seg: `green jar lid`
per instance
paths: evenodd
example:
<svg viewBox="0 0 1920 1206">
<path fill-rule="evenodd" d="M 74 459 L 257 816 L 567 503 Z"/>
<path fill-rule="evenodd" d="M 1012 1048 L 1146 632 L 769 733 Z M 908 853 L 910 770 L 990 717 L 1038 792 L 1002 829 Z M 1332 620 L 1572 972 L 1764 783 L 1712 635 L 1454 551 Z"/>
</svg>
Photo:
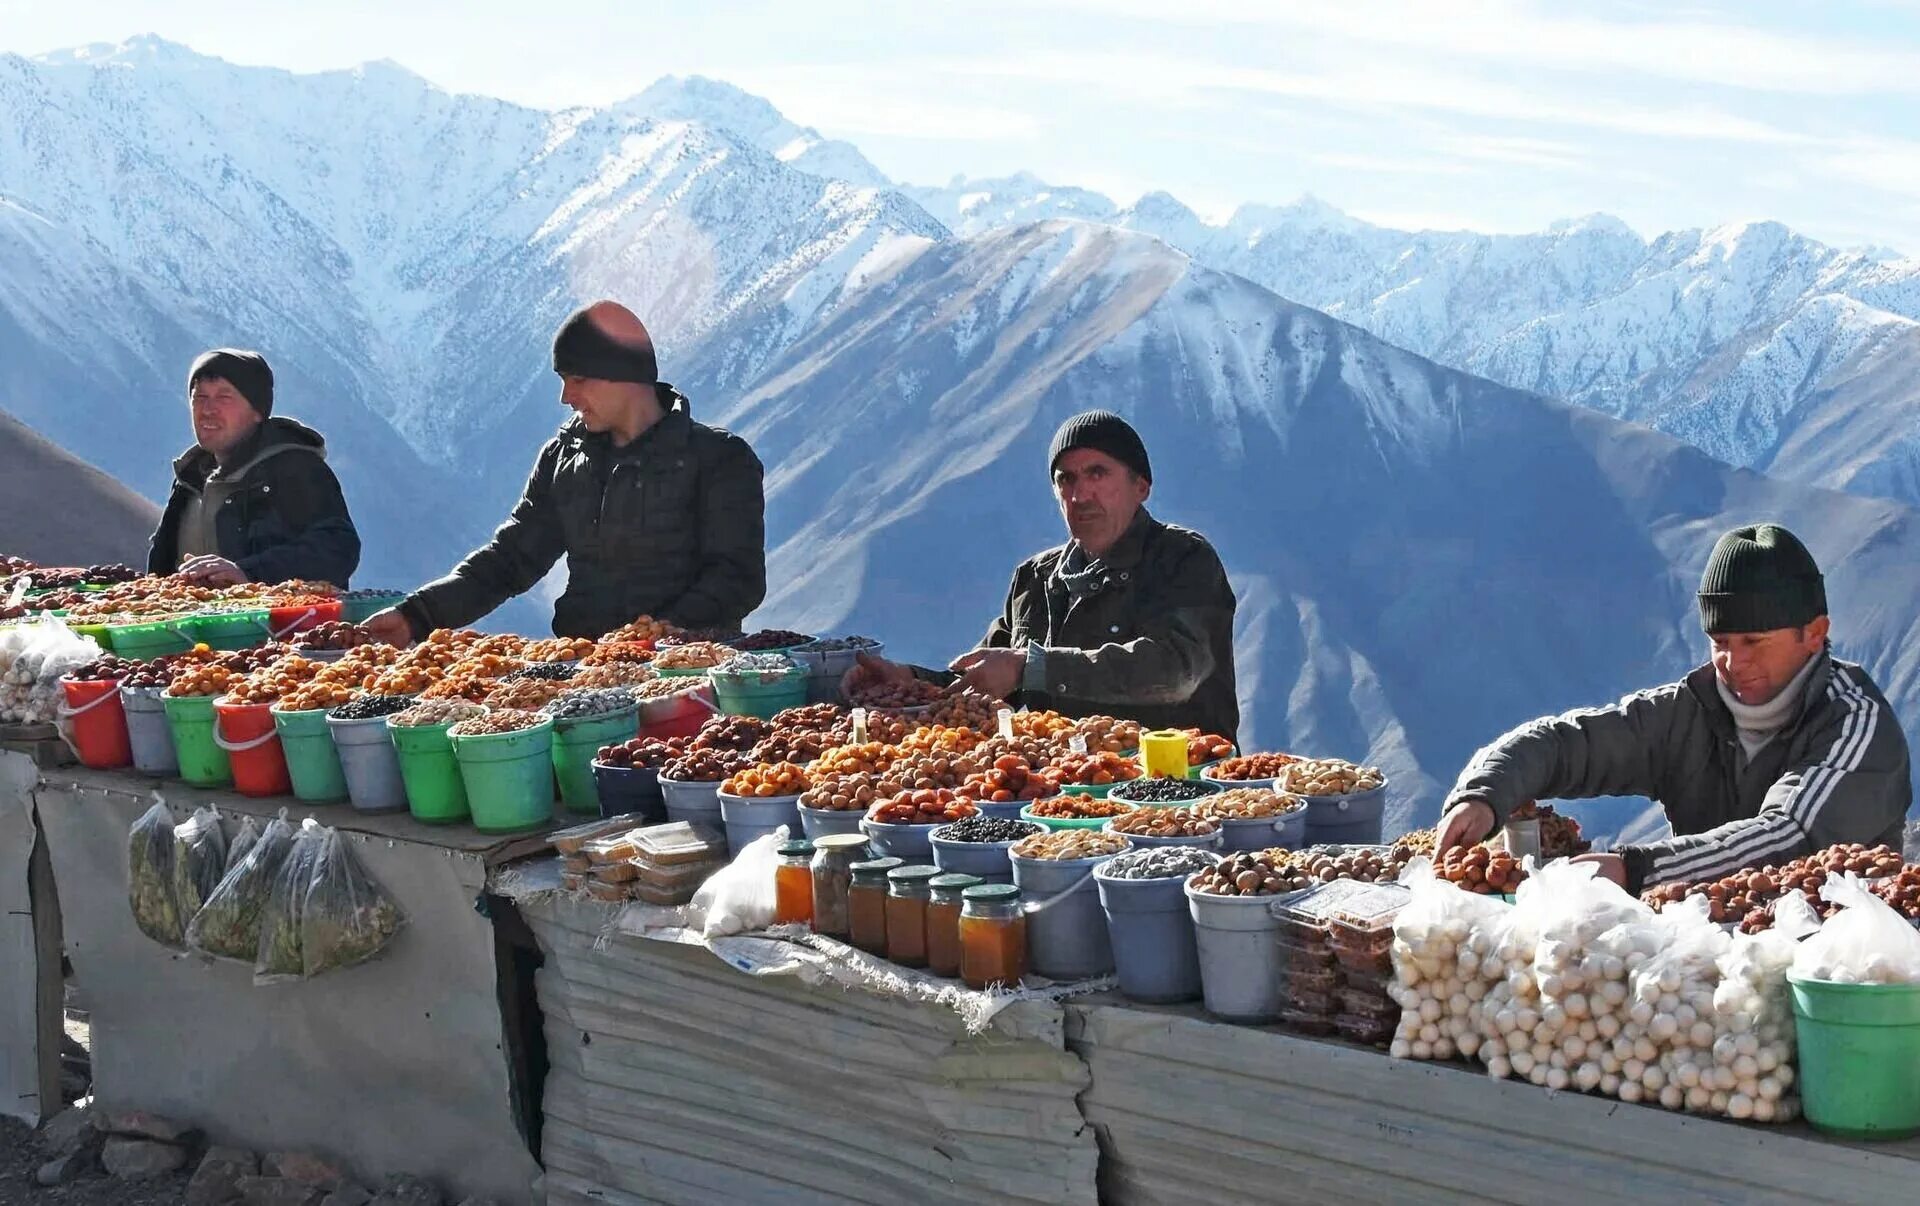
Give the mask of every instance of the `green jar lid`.
<svg viewBox="0 0 1920 1206">
<path fill-rule="evenodd" d="M 810 840 L 802 839 L 783 841 L 776 849 L 776 854 L 781 857 L 793 857 L 810 856 L 815 848 Z"/>
<path fill-rule="evenodd" d="M 959 899 L 963 891 L 982 882 L 979 877 L 962 873 L 942 873 L 929 881 L 929 888 L 936 897 Z"/>
<path fill-rule="evenodd" d="M 919 885 L 928 885 L 930 881 L 942 874 L 938 867 L 930 865 L 906 865 L 893 868 L 887 874 L 888 883 L 907 883 Z"/>
<path fill-rule="evenodd" d="M 904 860 L 896 857 L 887 857 L 853 863 L 849 869 L 854 880 L 883 886 L 889 872 L 893 869 L 904 865 Z"/>
<path fill-rule="evenodd" d="M 1021 889 L 1016 885 L 1011 884 L 990 883 L 976 885 L 965 889 L 962 894 L 964 902 L 990 904 L 1011 904 L 1017 902 L 1021 895 Z"/>
</svg>

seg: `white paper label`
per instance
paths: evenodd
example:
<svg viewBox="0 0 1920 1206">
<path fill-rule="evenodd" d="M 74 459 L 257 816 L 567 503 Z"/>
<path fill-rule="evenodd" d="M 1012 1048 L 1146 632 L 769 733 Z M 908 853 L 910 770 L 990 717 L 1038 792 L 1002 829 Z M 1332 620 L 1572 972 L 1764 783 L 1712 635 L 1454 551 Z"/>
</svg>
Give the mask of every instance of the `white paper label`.
<svg viewBox="0 0 1920 1206">
<path fill-rule="evenodd" d="M 997 713 L 997 733 L 1003 739 L 1012 739 L 1014 735 L 1012 716 L 1013 712 L 1011 708 L 1001 707 Z"/>
<path fill-rule="evenodd" d="M 864 744 L 867 740 L 867 710 L 863 707 L 854 707 L 851 714 L 854 744 Z"/>
</svg>

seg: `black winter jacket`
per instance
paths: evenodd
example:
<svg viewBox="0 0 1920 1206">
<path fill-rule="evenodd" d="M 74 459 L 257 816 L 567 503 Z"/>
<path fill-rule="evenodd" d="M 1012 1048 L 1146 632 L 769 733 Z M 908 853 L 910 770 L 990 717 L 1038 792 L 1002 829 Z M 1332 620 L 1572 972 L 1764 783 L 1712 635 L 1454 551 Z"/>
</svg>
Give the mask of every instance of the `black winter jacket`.
<svg viewBox="0 0 1920 1206">
<path fill-rule="evenodd" d="M 254 581 L 271 583 L 296 579 L 328 582 L 344 590 L 359 562 L 361 544 L 337 478 L 325 462 L 325 442 L 318 433 L 289 417 L 269 417 L 233 452 L 222 479 L 239 484 L 213 519 L 219 555 L 237 564 Z M 203 489 L 217 464 L 212 454 L 195 445 L 174 461 L 175 482 L 149 546 L 148 571 L 161 575 L 177 570 L 179 526 L 186 507 Z"/>
</svg>

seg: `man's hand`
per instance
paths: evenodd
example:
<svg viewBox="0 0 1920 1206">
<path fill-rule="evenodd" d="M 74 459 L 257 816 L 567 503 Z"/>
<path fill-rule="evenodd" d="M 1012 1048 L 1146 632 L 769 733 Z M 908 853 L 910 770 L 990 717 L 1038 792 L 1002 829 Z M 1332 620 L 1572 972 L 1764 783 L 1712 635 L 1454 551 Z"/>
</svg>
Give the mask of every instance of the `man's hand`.
<svg viewBox="0 0 1920 1206">
<path fill-rule="evenodd" d="M 412 627 L 406 616 L 397 608 L 388 608 L 373 615 L 364 624 L 377 642 L 403 649 L 414 643 Z"/>
<path fill-rule="evenodd" d="M 248 582 L 249 576 L 236 563 L 215 555 L 201 555 L 190 559 L 182 565 L 178 571 L 179 575 L 198 585 L 218 587 Z"/>
<path fill-rule="evenodd" d="M 953 660 L 948 669 L 962 676 L 952 687 L 956 690 L 970 688 L 995 699 L 1005 699 L 1018 690 L 1025 673 L 1026 655 L 1024 651 L 995 648 L 977 648 Z"/>
<path fill-rule="evenodd" d="M 1496 824 L 1496 818 L 1490 806 L 1480 799 L 1462 799 L 1444 814 L 1436 829 L 1436 854 L 1443 854 L 1450 849 L 1477 844 L 1492 834 Z"/>
<path fill-rule="evenodd" d="M 1575 863 L 1592 864 L 1596 866 L 1596 877 L 1605 877 L 1624 889 L 1626 885 L 1626 865 L 1622 855 L 1610 853 L 1591 853 L 1575 856 L 1571 861 Z"/>
<path fill-rule="evenodd" d="M 899 684 L 912 681 L 915 675 L 909 666 L 893 662 L 875 655 L 861 653 L 856 656 L 856 664 L 844 674 L 840 684 L 843 695 L 850 698 L 856 692 L 867 687 L 887 683 Z"/>
</svg>

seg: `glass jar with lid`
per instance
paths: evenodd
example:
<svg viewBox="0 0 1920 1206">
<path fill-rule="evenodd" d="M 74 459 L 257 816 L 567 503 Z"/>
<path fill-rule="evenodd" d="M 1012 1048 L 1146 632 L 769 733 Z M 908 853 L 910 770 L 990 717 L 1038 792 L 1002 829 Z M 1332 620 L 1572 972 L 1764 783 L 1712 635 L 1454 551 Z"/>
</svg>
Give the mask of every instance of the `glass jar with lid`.
<svg viewBox="0 0 1920 1206">
<path fill-rule="evenodd" d="M 927 914 L 927 968 L 932 974 L 945 977 L 957 977 L 960 970 L 959 920 L 962 908 L 962 892 L 982 882 L 978 877 L 960 873 L 944 873 L 929 881 L 930 897 Z"/>
<path fill-rule="evenodd" d="M 811 924 L 813 916 L 813 889 L 811 863 L 814 853 L 813 842 L 802 839 L 783 842 L 776 849 L 777 862 L 775 868 L 776 924 Z"/>
<path fill-rule="evenodd" d="M 848 900 L 849 937 L 853 945 L 869 953 L 884 955 L 886 950 L 886 909 L 887 875 L 892 869 L 904 865 L 904 859 L 888 857 L 852 863 Z"/>
<path fill-rule="evenodd" d="M 929 882 L 941 873 L 939 868 L 931 865 L 908 865 L 895 868 L 888 873 L 888 896 L 886 904 L 887 958 L 905 967 L 922 967 L 926 964 L 927 932 L 927 910 L 930 897 Z"/>
<path fill-rule="evenodd" d="M 1018 885 L 989 883 L 965 888 L 962 894 L 963 905 L 959 923 L 961 950 L 961 978 L 971 988 L 984 989 L 994 985 L 1016 987 L 1027 968 L 1026 919 Z"/>
<path fill-rule="evenodd" d="M 848 897 L 852 865 L 864 857 L 867 847 L 866 837 L 859 834 L 823 835 L 815 841 L 811 866 L 812 922 L 817 933 L 845 940 L 850 934 Z"/>
</svg>

